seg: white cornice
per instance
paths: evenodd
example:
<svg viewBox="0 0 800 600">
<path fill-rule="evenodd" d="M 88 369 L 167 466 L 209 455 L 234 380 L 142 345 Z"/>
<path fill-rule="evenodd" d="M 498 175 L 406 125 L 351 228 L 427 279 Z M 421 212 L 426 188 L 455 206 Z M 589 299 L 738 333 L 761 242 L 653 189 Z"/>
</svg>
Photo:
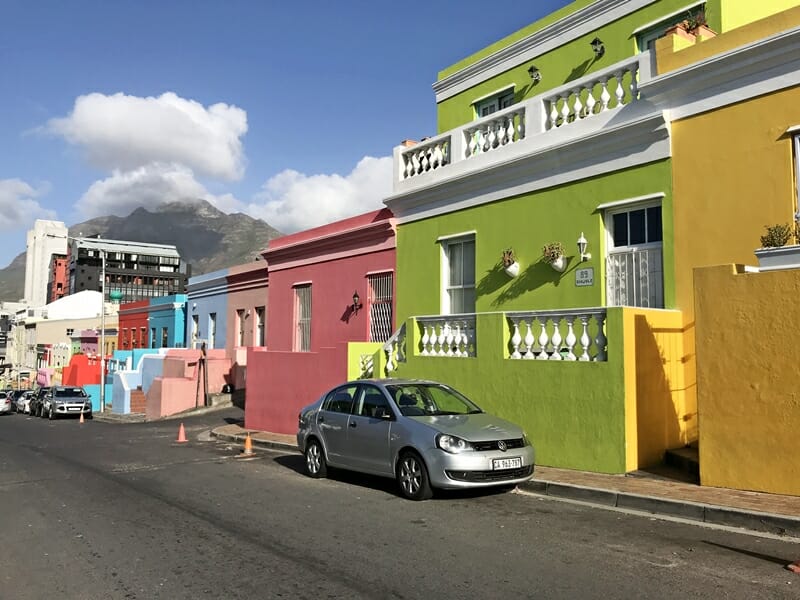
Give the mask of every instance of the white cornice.
<svg viewBox="0 0 800 600">
<path fill-rule="evenodd" d="M 672 119 L 680 119 L 790 87 L 800 85 L 800 27 L 791 29 L 656 77 L 640 84 L 641 98 L 669 108 Z"/>
<path fill-rule="evenodd" d="M 526 152 L 513 157 L 496 152 L 495 162 L 479 169 L 479 158 L 490 157 L 492 153 L 463 162 L 474 162 L 474 166 L 467 171 L 440 180 L 436 184 L 396 194 L 385 201 L 401 223 L 413 221 L 453 212 L 499 200 L 667 158 L 671 153 L 668 124 L 663 113 L 650 107 L 649 112 L 633 111 L 634 104 L 628 118 L 605 122 L 600 119 L 586 123 L 587 127 L 572 125 L 571 137 L 558 139 L 546 147 L 528 148 Z"/>
<path fill-rule="evenodd" d="M 591 4 L 485 57 L 434 83 L 433 88 L 438 103 L 478 84 L 592 32 L 604 26 L 657 1 L 658 0 L 598 0 Z"/>
</svg>

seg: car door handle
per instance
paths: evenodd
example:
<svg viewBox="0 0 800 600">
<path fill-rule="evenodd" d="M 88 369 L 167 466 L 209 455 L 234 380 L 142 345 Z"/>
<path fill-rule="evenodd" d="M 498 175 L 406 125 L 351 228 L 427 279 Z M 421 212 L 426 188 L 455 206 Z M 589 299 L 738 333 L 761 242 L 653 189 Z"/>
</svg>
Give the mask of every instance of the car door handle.
<svg viewBox="0 0 800 600">
<path fill-rule="evenodd" d="M 357 423 L 353 421 L 352 420 L 349 424 L 349 425 L 351 428 L 355 428 L 357 425 Z"/>
</svg>

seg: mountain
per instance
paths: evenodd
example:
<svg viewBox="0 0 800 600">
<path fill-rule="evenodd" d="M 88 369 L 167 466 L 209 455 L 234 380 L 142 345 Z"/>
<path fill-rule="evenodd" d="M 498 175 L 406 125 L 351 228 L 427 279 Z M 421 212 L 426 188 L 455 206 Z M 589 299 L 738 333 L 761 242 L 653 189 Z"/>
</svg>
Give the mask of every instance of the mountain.
<svg viewBox="0 0 800 600">
<path fill-rule="evenodd" d="M 98 235 L 102 238 L 155 243 L 174 244 L 184 260 L 191 265 L 193 276 L 211 272 L 231 266 L 251 262 L 266 247 L 269 240 L 282 235 L 279 231 L 263 221 L 241 213 L 225 214 L 206 201 L 200 200 L 191 202 L 176 202 L 166 203 L 152 211 L 140 207 L 125 217 L 112 216 L 98 217 L 69 227 L 69 236 L 86 237 Z M 18 301 L 24 295 L 25 253 L 21 253 L 4 269 L 0 269 L 0 300 Z"/>
</svg>

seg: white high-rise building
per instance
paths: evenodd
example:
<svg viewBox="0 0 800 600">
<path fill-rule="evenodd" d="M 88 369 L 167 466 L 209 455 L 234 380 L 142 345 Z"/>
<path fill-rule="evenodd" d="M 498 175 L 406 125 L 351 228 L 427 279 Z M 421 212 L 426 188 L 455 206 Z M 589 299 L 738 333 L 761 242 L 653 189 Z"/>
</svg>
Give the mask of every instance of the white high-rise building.
<svg viewBox="0 0 800 600">
<path fill-rule="evenodd" d="M 60 254 L 65 255 L 67 251 L 67 243 L 68 229 L 62 221 L 36 220 L 33 229 L 28 231 L 27 236 L 24 300 L 30 306 L 42 306 L 48 303 L 47 290 L 51 258 L 53 254 Z"/>
</svg>

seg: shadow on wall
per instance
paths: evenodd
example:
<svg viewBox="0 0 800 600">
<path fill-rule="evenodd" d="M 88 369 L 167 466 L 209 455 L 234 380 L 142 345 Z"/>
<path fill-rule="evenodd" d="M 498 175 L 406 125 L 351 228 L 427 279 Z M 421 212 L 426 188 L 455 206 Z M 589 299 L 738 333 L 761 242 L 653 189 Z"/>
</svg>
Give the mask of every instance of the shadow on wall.
<svg viewBox="0 0 800 600">
<path fill-rule="evenodd" d="M 563 272 L 556 271 L 548 263 L 541 259 L 531 264 L 515 278 L 511 279 L 505 274 L 502 264 L 498 262 L 492 269 L 487 272 L 477 285 L 476 292 L 478 296 L 489 295 L 508 284 L 490 304 L 494 307 L 500 307 L 504 304 L 525 294 L 548 284 L 559 285 L 561 281 L 566 275 L 577 267 L 577 262 L 573 265 L 575 257 L 566 257 L 568 268 Z"/>
</svg>

